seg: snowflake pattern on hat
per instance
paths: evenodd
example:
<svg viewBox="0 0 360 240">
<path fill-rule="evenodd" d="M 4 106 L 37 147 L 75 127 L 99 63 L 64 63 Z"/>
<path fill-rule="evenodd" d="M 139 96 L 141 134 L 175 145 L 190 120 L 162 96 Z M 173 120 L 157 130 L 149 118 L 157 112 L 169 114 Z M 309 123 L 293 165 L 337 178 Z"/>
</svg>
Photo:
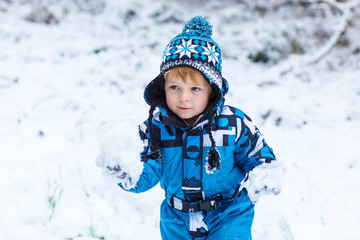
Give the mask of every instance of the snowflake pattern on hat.
<svg viewBox="0 0 360 240">
<path fill-rule="evenodd" d="M 164 63 L 172 59 L 177 59 L 177 58 L 181 59 L 185 54 L 188 58 L 192 58 L 192 57 L 196 59 L 200 58 L 204 61 L 211 62 L 215 66 L 221 62 L 219 62 L 220 52 L 216 51 L 216 45 L 209 42 L 206 42 L 206 46 L 202 46 L 197 44 L 194 44 L 193 41 L 195 42 L 199 42 L 200 41 L 189 39 L 191 40 L 187 40 L 183 39 L 182 40 L 180 44 L 176 46 L 172 46 L 170 43 L 164 51 L 163 57 L 163 61 Z"/>
</svg>

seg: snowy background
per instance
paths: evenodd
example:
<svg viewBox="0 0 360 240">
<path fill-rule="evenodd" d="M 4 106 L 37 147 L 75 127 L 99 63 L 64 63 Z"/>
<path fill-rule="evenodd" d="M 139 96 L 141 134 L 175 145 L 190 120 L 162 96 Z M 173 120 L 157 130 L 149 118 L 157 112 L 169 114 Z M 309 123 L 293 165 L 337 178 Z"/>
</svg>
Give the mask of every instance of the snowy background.
<svg viewBox="0 0 360 240">
<path fill-rule="evenodd" d="M 160 239 L 159 226 L 159 206 L 164 197 L 163 191 L 158 187 L 139 195 L 128 193 L 108 183 L 95 163 L 100 147 L 99 136 L 104 123 L 141 122 L 148 117 L 148 108 L 142 97 L 144 86 L 158 74 L 162 51 L 171 38 L 180 32 L 186 22 L 195 15 L 206 15 L 214 27 L 213 37 L 220 45 L 223 52 L 223 74 L 230 84 L 230 90 L 226 103 L 240 108 L 250 115 L 287 169 L 283 192 L 277 197 L 263 197 L 257 205 L 253 231 L 254 240 L 360 239 L 360 0 L 295 1 L 265 0 L 260 1 L 212 0 L 208 1 L 118 0 L 0 0 L 0 235 L 0 239 Z"/>
</svg>

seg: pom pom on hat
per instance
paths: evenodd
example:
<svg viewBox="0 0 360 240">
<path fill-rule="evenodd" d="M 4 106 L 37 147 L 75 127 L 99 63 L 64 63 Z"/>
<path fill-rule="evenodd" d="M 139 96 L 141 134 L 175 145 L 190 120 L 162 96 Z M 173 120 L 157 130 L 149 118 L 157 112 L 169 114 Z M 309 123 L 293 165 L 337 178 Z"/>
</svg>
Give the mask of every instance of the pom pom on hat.
<svg viewBox="0 0 360 240">
<path fill-rule="evenodd" d="M 194 31 L 205 34 L 206 36 L 211 37 L 212 35 L 212 26 L 207 20 L 207 19 L 200 16 L 195 16 L 197 17 L 194 17 L 184 26 L 183 33 L 187 31 Z"/>
</svg>

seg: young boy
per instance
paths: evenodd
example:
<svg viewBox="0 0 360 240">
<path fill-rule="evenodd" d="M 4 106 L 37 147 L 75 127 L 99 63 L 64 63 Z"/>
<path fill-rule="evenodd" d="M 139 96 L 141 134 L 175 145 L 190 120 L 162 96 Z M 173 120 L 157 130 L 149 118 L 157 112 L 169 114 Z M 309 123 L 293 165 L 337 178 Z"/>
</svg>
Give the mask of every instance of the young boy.
<svg viewBox="0 0 360 240">
<path fill-rule="evenodd" d="M 212 26 L 203 18 L 195 17 L 186 24 L 182 33 L 172 39 L 164 51 L 160 74 L 147 85 L 144 94 L 145 101 L 151 106 L 148 120 L 139 126 L 140 135 L 145 147 L 141 155 L 143 170 L 140 176 L 130 176 L 121 165 L 121 159 L 116 165 L 106 164 L 107 160 L 101 159 L 103 167 L 118 178 L 119 186 L 131 192 L 139 193 L 149 190 L 159 182 L 165 191 L 166 197 L 161 206 L 161 219 L 160 226 L 162 239 L 251 239 L 251 227 L 254 215 L 254 203 L 260 195 L 269 193 L 278 194 L 281 188 L 281 176 L 284 170 L 276 163 L 272 149 L 268 146 L 257 128 L 252 124 L 251 119 L 238 109 L 224 104 L 224 96 L 228 90 L 228 84 L 221 74 L 221 52 L 217 43 L 211 38 Z M 159 112 L 153 113 L 157 107 Z"/>
</svg>

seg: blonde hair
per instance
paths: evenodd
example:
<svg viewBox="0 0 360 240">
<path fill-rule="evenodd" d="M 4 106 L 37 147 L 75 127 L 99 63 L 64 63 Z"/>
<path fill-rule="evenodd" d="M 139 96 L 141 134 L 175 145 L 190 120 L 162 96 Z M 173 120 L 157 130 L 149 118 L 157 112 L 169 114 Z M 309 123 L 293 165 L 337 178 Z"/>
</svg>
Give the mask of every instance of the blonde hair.
<svg viewBox="0 0 360 240">
<path fill-rule="evenodd" d="M 199 71 L 191 67 L 185 66 L 178 66 L 178 67 L 171 68 L 171 69 L 164 73 L 165 80 L 169 78 L 169 77 L 180 78 L 183 82 L 187 83 L 189 79 L 191 81 L 192 81 L 197 84 L 201 78 L 206 80 L 202 73 Z"/>
</svg>

